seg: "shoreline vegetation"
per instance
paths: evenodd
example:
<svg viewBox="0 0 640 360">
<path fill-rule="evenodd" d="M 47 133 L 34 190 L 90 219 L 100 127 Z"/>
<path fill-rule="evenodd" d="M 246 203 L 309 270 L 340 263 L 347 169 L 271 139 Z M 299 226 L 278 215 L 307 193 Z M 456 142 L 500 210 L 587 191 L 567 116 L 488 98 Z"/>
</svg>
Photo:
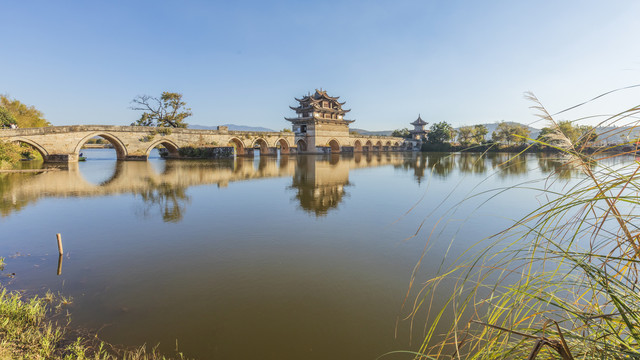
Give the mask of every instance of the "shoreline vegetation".
<svg viewBox="0 0 640 360">
<path fill-rule="evenodd" d="M 640 200 L 640 161 L 629 161 L 609 166 L 594 162 L 638 152 L 637 139 L 608 148 L 590 149 L 565 133 L 555 117 L 582 104 L 551 115 L 532 93 L 527 95 L 540 119 L 549 124 L 549 132 L 532 146 L 549 146 L 563 156 L 563 168 L 577 170 L 581 174 L 562 186 L 551 176 L 535 198 L 545 199 L 533 210 L 504 231 L 484 239 L 468 239 L 474 243 L 457 259 L 443 260 L 437 275 L 409 287 L 409 292 L 415 293 L 413 302 L 404 308 L 411 323 L 418 321 L 424 325 L 418 350 L 394 352 L 410 354 L 416 359 L 623 359 L 640 358 L 640 229 L 638 225 Z M 623 126 L 637 129 L 640 104 L 613 115 L 602 116 L 599 126 Z M 442 295 L 439 285 L 444 283 L 455 284 L 453 289 Z M 420 265 L 419 261 L 410 280 L 413 284 Z M 443 225 L 436 224 L 431 232 L 436 234 Z M 441 305 L 433 305 L 436 297 L 441 298 Z M 592 101 L 618 90 L 596 97 Z M 509 189 L 494 189 L 499 193 Z M 522 188 L 531 188 L 524 182 Z"/>
<path fill-rule="evenodd" d="M 148 349 L 146 345 L 133 349 L 126 349 L 109 344 L 98 339 L 96 335 L 83 333 L 70 327 L 71 319 L 67 307 L 72 303 L 72 299 L 48 292 L 41 297 L 37 296 L 27 297 L 16 291 L 9 291 L 0 284 L 0 359 L 34 359 L 51 360 L 55 359 L 72 360 L 114 360 L 118 359 L 127 360 L 186 360 L 182 353 L 177 352 L 175 357 L 168 357 L 157 352 L 156 348 Z M 4 268 L 4 259 L 0 257 L 0 269 Z"/>
<path fill-rule="evenodd" d="M 488 152 L 505 153 L 564 153 L 564 150 L 551 146 L 544 145 L 537 143 L 531 143 L 516 145 L 505 145 L 492 143 L 470 146 L 466 146 L 458 144 L 452 144 L 448 143 L 442 144 L 427 144 L 422 145 L 421 152 L 463 152 L 484 153 Z M 604 153 L 617 154 L 635 154 L 637 149 L 632 144 L 618 144 L 610 146 L 586 146 L 581 149 L 581 153 L 586 154 L 600 154 Z"/>
</svg>

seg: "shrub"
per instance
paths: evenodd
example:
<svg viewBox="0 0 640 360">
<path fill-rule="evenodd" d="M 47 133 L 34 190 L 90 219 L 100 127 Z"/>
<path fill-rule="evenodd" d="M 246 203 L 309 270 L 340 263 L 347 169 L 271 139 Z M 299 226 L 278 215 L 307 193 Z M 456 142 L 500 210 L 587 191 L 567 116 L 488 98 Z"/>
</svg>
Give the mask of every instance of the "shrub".
<svg viewBox="0 0 640 360">
<path fill-rule="evenodd" d="M 9 169 L 14 168 L 18 165 L 20 160 L 22 157 L 23 148 L 19 145 L 15 143 L 9 142 L 0 141 L 0 169 Z"/>
</svg>

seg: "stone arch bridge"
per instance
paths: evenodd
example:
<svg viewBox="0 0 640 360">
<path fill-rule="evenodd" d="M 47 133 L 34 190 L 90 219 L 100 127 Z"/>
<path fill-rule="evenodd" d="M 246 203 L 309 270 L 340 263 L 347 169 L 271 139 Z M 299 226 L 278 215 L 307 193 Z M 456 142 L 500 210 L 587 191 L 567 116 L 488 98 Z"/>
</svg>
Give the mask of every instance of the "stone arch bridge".
<svg viewBox="0 0 640 360">
<path fill-rule="evenodd" d="M 73 162 L 77 161 L 82 148 L 93 137 L 101 137 L 113 145 L 119 160 L 146 160 L 152 149 L 161 145 L 169 151 L 169 157 L 180 158 L 179 149 L 186 147 L 226 149 L 228 154 L 232 151 L 238 156 L 252 156 L 256 150 L 262 155 L 309 153 L 361 152 L 372 151 L 391 151 L 408 150 L 402 138 L 378 136 L 352 136 L 348 138 L 332 139 L 322 146 L 308 148 L 306 139 L 293 132 L 265 132 L 229 131 L 227 127 L 219 126 L 217 130 L 205 130 L 132 126 L 74 125 L 19 129 L 0 129 L 0 140 L 24 143 L 36 149 L 47 162 Z"/>
</svg>

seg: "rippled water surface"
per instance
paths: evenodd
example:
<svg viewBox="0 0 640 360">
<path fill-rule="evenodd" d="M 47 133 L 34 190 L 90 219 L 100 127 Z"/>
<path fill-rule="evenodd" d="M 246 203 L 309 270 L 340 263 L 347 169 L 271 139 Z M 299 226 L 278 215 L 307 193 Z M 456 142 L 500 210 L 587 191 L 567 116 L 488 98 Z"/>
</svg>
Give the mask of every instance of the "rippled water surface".
<svg viewBox="0 0 640 360">
<path fill-rule="evenodd" d="M 454 258 L 479 238 L 495 233 L 542 201 L 534 190 L 514 189 L 478 207 L 489 195 L 468 199 L 468 195 L 542 179 L 558 167 L 554 160 L 537 154 L 519 157 L 503 168 L 497 167 L 512 155 L 500 154 L 481 158 L 473 154 L 358 154 L 347 156 L 292 156 L 199 161 L 163 161 L 156 154 L 147 162 L 116 162 L 114 150 L 85 150 L 88 161 L 44 173 L 0 174 L 0 256 L 6 257 L 6 269 L 0 273 L 0 282 L 8 287 L 38 294 L 48 289 L 72 297 L 72 326 L 98 331 L 100 339 L 128 346 L 160 343 L 160 350 L 172 355 L 177 345 L 186 356 L 207 359 L 373 359 L 390 351 L 415 348 L 423 324 L 415 325 L 413 344 L 409 342 L 410 323 L 401 319 L 408 311 L 402 307 L 411 272 L 427 243 L 428 250 L 419 278 L 423 280 L 436 273 L 447 252 Z M 62 233 L 65 251 L 61 275 L 57 275 L 58 261 L 55 233 Z M 443 226 L 431 235 L 431 229 L 440 220 Z"/>
</svg>

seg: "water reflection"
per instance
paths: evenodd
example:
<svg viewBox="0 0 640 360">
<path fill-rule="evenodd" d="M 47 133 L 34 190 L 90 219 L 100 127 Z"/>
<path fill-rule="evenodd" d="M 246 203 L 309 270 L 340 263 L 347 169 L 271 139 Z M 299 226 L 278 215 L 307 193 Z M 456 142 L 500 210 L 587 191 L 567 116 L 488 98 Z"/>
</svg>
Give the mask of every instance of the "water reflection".
<svg viewBox="0 0 640 360">
<path fill-rule="evenodd" d="M 565 155 L 559 154 L 550 155 L 546 154 L 541 154 L 538 158 L 538 165 L 543 172 L 548 173 L 553 173 L 558 179 L 568 179 L 576 177 L 583 172 L 577 161 L 578 159 L 572 159 Z M 586 164 L 590 169 L 594 170 L 598 164 L 594 161 L 584 160 L 579 162 L 582 164 Z"/>
<path fill-rule="evenodd" d="M 349 181 L 349 172 L 355 169 L 390 165 L 408 172 L 413 172 L 414 179 L 419 183 L 429 176 L 445 179 L 455 172 L 465 174 L 486 175 L 490 172 L 495 172 L 502 178 L 521 175 L 537 167 L 544 173 L 555 173 L 560 178 L 569 178 L 577 174 L 578 170 L 567 167 L 562 159 L 544 154 L 532 154 L 524 156 L 502 153 L 460 153 L 456 154 L 442 153 L 367 153 L 349 155 L 293 156 L 225 159 L 213 161 L 182 161 L 114 162 L 104 166 L 112 170 L 112 174 L 102 174 L 104 180 L 95 184 L 83 164 L 71 164 L 62 170 L 39 173 L 10 173 L 0 174 L 0 215 L 6 216 L 41 198 L 90 197 L 120 194 L 132 194 L 141 200 L 140 207 L 136 209 L 136 214 L 144 219 L 158 214 L 165 222 L 178 222 L 182 219 L 190 201 L 188 190 L 191 186 L 213 184 L 224 187 L 233 182 L 276 177 L 290 177 L 292 181 L 288 189 L 293 192 L 300 209 L 316 216 L 323 216 L 339 206 L 348 196 L 347 188 L 354 185 Z"/>
<path fill-rule="evenodd" d="M 490 161 L 492 169 L 497 170 L 499 176 L 503 178 L 512 176 L 516 175 L 525 174 L 528 170 L 528 164 L 527 157 L 523 156 L 514 156 L 514 154 L 504 153 L 492 153 L 487 157 Z"/>
<path fill-rule="evenodd" d="M 458 168 L 462 173 L 466 173 L 483 174 L 487 172 L 487 165 L 485 161 L 486 155 L 479 153 L 460 153 L 458 161 Z"/>
<path fill-rule="evenodd" d="M 156 184 L 151 180 L 149 180 L 149 187 L 135 194 L 142 199 L 143 203 L 138 215 L 144 218 L 149 218 L 153 210 L 158 210 L 164 222 L 179 222 L 182 218 L 190 199 L 186 192 L 186 188 L 175 186 L 165 183 Z"/>
<path fill-rule="evenodd" d="M 302 209 L 318 216 L 326 215 L 330 209 L 336 208 L 346 194 L 345 187 L 349 185 L 349 166 L 340 166 L 347 163 L 340 161 L 339 155 L 331 155 L 328 161 L 317 161 L 317 159 L 310 157 L 298 157 L 293 178 L 292 186 L 290 188 L 296 191 L 295 197 L 299 202 Z"/>
</svg>

